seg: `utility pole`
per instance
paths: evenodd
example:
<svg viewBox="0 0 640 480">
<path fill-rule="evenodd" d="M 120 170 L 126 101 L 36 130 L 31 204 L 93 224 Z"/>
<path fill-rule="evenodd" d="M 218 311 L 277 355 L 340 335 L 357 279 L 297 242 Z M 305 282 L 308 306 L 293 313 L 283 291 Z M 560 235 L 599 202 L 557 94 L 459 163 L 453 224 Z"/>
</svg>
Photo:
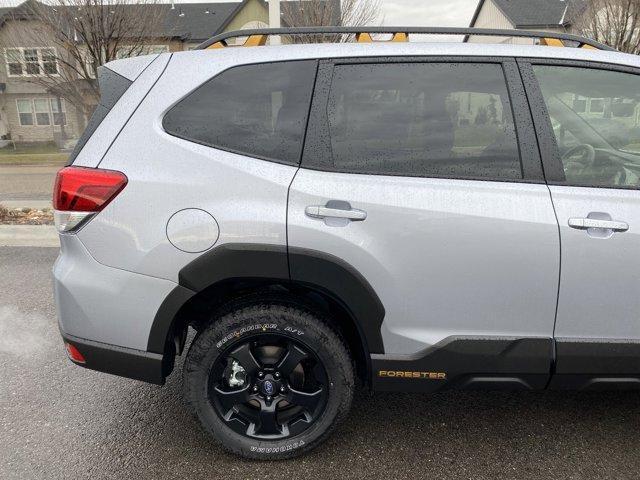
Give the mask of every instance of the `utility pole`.
<svg viewBox="0 0 640 480">
<path fill-rule="evenodd" d="M 269 28 L 281 28 L 281 23 L 280 0 L 269 0 Z M 270 45 L 278 45 L 282 42 L 280 36 L 270 36 Z"/>
</svg>

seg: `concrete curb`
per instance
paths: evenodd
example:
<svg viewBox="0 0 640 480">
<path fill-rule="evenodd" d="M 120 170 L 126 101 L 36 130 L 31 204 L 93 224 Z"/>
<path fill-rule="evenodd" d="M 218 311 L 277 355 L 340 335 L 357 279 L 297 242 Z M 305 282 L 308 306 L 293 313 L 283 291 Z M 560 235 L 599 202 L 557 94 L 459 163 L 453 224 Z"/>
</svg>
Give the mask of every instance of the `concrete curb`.
<svg viewBox="0 0 640 480">
<path fill-rule="evenodd" d="M 27 199 L 25 200 L 0 200 L 0 204 L 10 209 L 17 209 L 26 208 L 37 209 L 52 208 L 52 204 L 51 200 L 35 200 Z"/>
<path fill-rule="evenodd" d="M 54 226 L 50 225 L 0 225 L 0 247 L 5 246 L 47 247 L 60 247 L 58 235 Z"/>
</svg>

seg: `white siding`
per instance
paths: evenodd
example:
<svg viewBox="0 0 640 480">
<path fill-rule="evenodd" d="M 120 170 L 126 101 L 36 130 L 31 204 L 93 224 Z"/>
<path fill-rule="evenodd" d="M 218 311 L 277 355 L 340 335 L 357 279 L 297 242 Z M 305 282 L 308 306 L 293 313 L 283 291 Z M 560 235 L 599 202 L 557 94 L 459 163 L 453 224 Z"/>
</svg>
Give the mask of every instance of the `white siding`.
<svg viewBox="0 0 640 480">
<path fill-rule="evenodd" d="M 492 0 L 485 0 L 476 20 L 472 26 L 477 28 L 500 29 L 515 29 L 514 25 L 500 10 Z M 525 44 L 530 45 L 535 43 L 534 39 L 522 38 L 496 37 L 481 36 L 469 37 L 469 43 L 494 43 L 517 44 Z M 533 30 L 542 31 L 547 31 L 557 33 L 562 33 L 565 31 L 560 26 L 557 28 L 536 28 Z"/>
<path fill-rule="evenodd" d="M 481 28 L 500 29 L 514 29 L 514 25 L 509 20 L 499 9 L 492 0 L 485 0 L 473 27 Z M 469 42 L 476 43 L 517 43 L 523 43 L 533 43 L 525 39 L 512 39 L 504 37 L 473 36 L 469 38 Z"/>
</svg>

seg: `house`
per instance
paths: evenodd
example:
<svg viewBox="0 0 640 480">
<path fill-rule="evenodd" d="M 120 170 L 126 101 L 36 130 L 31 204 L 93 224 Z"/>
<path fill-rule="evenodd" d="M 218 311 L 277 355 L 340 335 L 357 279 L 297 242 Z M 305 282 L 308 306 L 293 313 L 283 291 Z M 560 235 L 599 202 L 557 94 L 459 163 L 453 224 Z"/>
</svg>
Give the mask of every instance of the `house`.
<svg viewBox="0 0 640 480">
<path fill-rule="evenodd" d="M 37 44 L 17 46 L 8 40 L 15 34 L 18 22 L 34 22 L 29 6 L 34 0 L 28 0 L 21 5 L 11 8 L 0 8 L 0 46 L 11 45 L 12 49 L 0 47 L 1 60 L 0 65 L 0 139 L 10 139 L 16 143 L 58 142 L 61 137 L 69 139 L 69 144 L 79 137 L 88 120 L 87 115 L 78 111 L 70 102 L 51 96 L 44 87 L 33 81 L 35 77 L 54 74 L 59 71 L 58 58 L 55 48 Z M 156 53 L 180 51 L 192 48 L 211 36 L 233 30 L 266 27 L 268 23 L 268 4 L 263 0 L 244 0 L 235 2 L 217 3 L 154 4 L 148 7 L 165 9 L 162 31 L 154 38 L 149 38 L 149 43 L 142 53 Z"/>
<path fill-rule="evenodd" d="M 546 31 L 556 33 L 579 34 L 579 23 L 588 13 L 588 2 L 584 0 L 480 0 L 471 21 L 470 27 L 497 29 L 516 29 Z M 606 136 L 614 138 L 616 133 L 611 127 L 616 124 L 621 132 L 640 126 L 640 105 L 609 98 L 600 98 L 596 96 L 585 96 L 574 94 L 559 94 L 558 98 L 572 109 L 578 115 L 594 125 L 604 120 L 607 129 Z M 531 44 L 537 41 L 529 38 L 507 37 L 468 36 L 463 40 L 470 42 Z M 561 135 L 565 137 L 571 134 L 563 131 Z"/>
<path fill-rule="evenodd" d="M 557 33 L 575 33 L 575 24 L 587 7 L 587 2 L 583 0 L 480 0 L 471 21 L 470 27 L 494 29 L 508 29 L 539 30 Z M 464 40 L 470 42 L 532 44 L 536 40 L 528 38 L 495 37 L 479 36 L 467 36 Z"/>
</svg>

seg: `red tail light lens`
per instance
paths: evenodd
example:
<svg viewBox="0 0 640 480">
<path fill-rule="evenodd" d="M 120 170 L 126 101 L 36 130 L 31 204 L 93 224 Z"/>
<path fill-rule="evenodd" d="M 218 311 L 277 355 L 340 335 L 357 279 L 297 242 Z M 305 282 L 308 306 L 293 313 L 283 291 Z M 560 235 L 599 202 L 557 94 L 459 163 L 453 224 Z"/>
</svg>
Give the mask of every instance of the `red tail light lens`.
<svg viewBox="0 0 640 480">
<path fill-rule="evenodd" d="M 74 362 L 83 364 L 87 362 L 86 361 L 84 357 L 77 348 L 73 345 L 69 343 L 65 343 L 66 350 L 69 357 Z"/>
<path fill-rule="evenodd" d="M 127 178 L 122 172 L 72 166 L 61 169 L 57 174 L 54 191 L 53 205 L 55 210 L 64 211 L 87 212 L 99 212 L 127 185 Z"/>
</svg>

